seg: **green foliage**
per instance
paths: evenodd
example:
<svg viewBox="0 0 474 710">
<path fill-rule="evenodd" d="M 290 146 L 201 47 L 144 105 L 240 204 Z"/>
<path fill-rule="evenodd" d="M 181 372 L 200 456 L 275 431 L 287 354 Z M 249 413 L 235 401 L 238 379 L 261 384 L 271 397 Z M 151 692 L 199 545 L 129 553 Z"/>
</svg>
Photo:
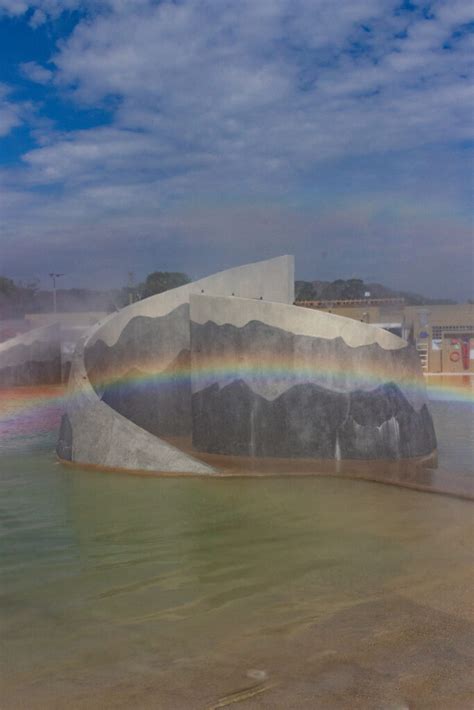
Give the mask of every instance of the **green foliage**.
<svg viewBox="0 0 474 710">
<path fill-rule="evenodd" d="M 37 282 L 33 282 L 25 284 L 21 283 L 15 284 L 13 280 L 7 277 L 0 276 L 0 317 L 4 318 L 15 317 L 22 317 L 31 307 L 35 300 L 35 296 L 38 288 Z"/>
<path fill-rule="evenodd" d="M 316 282 L 296 281 L 295 286 L 296 300 L 351 300 L 364 298 L 365 291 L 370 290 L 361 279 L 350 279 L 348 280 L 338 279 L 332 282 Z"/>
<path fill-rule="evenodd" d="M 12 280 L 6 277 L 0 276 L 0 294 L 8 298 L 14 295 L 17 289 L 17 288 Z"/>
<path fill-rule="evenodd" d="M 323 299 L 344 300 L 355 300 L 364 298 L 364 294 L 367 288 L 364 284 L 363 280 L 359 279 L 352 279 L 346 280 L 338 279 L 323 289 L 322 297 Z"/>
<path fill-rule="evenodd" d="M 313 286 L 310 282 L 300 281 L 295 281 L 295 300 L 300 301 L 306 301 L 317 300 L 315 294 L 315 290 Z"/>
<path fill-rule="evenodd" d="M 366 284 L 363 280 L 354 278 L 349 280 L 338 279 L 332 282 L 314 281 L 295 281 L 295 300 L 300 301 L 306 300 L 323 301 L 350 300 L 360 300 L 365 298 L 365 293 L 370 291 L 370 297 L 375 299 L 396 298 L 404 298 L 406 305 L 451 305 L 456 302 L 449 299 L 430 299 L 415 293 L 394 290 L 377 283 Z"/>
<path fill-rule="evenodd" d="M 140 285 L 139 289 L 140 297 L 144 298 L 170 290 L 186 284 L 190 283 L 190 279 L 185 273 L 179 272 L 168 272 L 156 271 L 148 275 L 144 283 Z"/>
</svg>

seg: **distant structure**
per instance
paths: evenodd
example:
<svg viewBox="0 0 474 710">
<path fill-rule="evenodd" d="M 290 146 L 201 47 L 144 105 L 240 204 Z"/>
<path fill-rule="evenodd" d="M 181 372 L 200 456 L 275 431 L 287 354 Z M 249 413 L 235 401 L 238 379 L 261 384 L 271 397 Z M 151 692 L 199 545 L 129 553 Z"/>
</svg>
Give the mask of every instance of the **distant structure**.
<svg viewBox="0 0 474 710">
<path fill-rule="evenodd" d="M 64 460 L 113 468 L 215 474 L 215 469 L 193 455 L 192 451 L 260 457 L 331 459 L 393 459 L 428 455 L 437 448 L 417 351 L 402 339 L 380 328 L 331 314 L 294 306 L 294 258 L 287 256 L 235 268 L 134 303 L 90 329 L 74 355 L 69 382 L 70 403 L 61 425 L 57 453 Z"/>
<path fill-rule="evenodd" d="M 25 321 L 29 323 L 31 327 L 39 327 L 57 324 L 59 327 L 59 335 L 61 354 L 61 378 L 63 382 L 67 382 L 69 375 L 72 359 L 77 343 L 87 332 L 91 327 L 103 319 L 107 316 L 107 312 L 93 311 L 81 312 L 33 313 L 25 315 Z"/>
<path fill-rule="evenodd" d="M 407 338 L 415 344 L 421 360 L 423 371 L 431 373 L 447 373 L 460 375 L 474 373 L 474 304 L 462 304 L 460 305 L 444 305 L 412 306 L 406 307 L 404 311 L 404 332 Z"/>
<path fill-rule="evenodd" d="M 431 304 L 423 306 L 407 306 L 403 298 L 367 298 L 362 299 L 340 300 L 296 301 L 296 305 L 342 316 L 380 327 L 402 337 L 415 345 L 421 362 L 424 373 L 465 374 L 474 373 L 474 304 L 455 304 L 451 305 Z"/>
<path fill-rule="evenodd" d="M 405 298 L 371 298 L 368 291 L 369 295 L 362 299 L 347 299 L 296 301 L 296 305 L 331 313 L 374 325 L 404 338 L 403 327 L 403 318 L 405 303 Z"/>
<path fill-rule="evenodd" d="M 91 326 L 107 316 L 106 312 L 52 312 L 26 314 L 24 318 L 0 321 L 0 386 L 35 385 L 59 383 L 68 380 L 72 356 L 78 342 Z"/>
<path fill-rule="evenodd" d="M 56 384 L 61 382 L 61 353 L 59 324 L 55 324 L 47 326 L 36 328 L 0 343 L 0 387 L 6 387 L 47 384 Z"/>
</svg>

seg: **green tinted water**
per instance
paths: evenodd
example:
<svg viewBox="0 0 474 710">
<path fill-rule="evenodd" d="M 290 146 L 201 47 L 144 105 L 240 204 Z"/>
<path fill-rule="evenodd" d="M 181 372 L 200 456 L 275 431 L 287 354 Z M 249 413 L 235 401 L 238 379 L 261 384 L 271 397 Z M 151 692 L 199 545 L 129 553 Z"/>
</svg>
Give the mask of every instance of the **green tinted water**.
<svg viewBox="0 0 474 710">
<path fill-rule="evenodd" d="M 12 423 L 1 455 L 1 629 L 2 708 L 195 708 L 218 707 L 320 708 L 473 707 L 469 671 L 474 657 L 469 609 L 472 598 L 472 503 L 364 482 L 316 478 L 236 479 L 145 478 L 87 471 L 58 464 L 52 452 L 54 434 L 48 431 L 47 416 L 38 430 L 16 437 Z M 463 471 L 473 455 L 468 435 L 461 453 Z M 465 421 L 465 410 L 455 412 Z"/>
</svg>

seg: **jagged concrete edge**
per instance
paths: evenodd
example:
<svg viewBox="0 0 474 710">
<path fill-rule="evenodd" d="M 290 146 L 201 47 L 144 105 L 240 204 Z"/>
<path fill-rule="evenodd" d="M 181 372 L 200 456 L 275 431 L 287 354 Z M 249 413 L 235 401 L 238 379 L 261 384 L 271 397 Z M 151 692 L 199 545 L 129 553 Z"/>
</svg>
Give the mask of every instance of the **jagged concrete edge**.
<svg viewBox="0 0 474 710">
<path fill-rule="evenodd" d="M 270 326 L 279 328 L 295 335 L 304 335 L 332 340 L 340 336 L 348 346 L 353 348 L 374 343 L 387 350 L 394 350 L 408 347 L 407 341 L 379 327 L 338 315 L 292 305 L 275 302 L 257 301 L 245 298 L 192 294 L 190 298 L 190 313 L 191 321 L 202 325 L 209 319 L 217 325 L 230 324 L 240 328 L 253 320 L 257 320 Z M 210 319 L 206 314 L 210 309 L 214 316 Z M 287 326 L 281 327 L 282 318 L 287 322 Z M 202 310 L 205 315 L 201 315 Z"/>
<path fill-rule="evenodd" d="M 329 389 L 303 383 L 289 389 L 271 402 L 254 392 L 244 380 L 237 379 L 218 391 L 215 384 L 193 395 L 193 413 L 195 420 L 193 431 L 193 443 L 197 450 L 217 454 L 292 458 L 357 459 L 394 459 L 418 457 L 428 455 L 436 449 L 436 437 L 426 403 L 417 414 L 397 385 L 385 384 L 369 392 L 355 391 L 348 393 L 337 393 Z M 411 436 L 401 439 L 399 435 L 400 427 L 407 429 L 407 418 Z M 236 420 L 231 414 L 235 409 L 243 415 Z M 396 400 L 386 397 L 390 389 Z M 324 412 L 317 406 L 325 400 Z M 307 411 L 308 395 L 313 403 Z M 385 410 L 373 406 L 377 401 Z M 292 432 L 290 439 L 286 439 L 287 432 Z M 312 435 L 308 436 L 307 423 Z"/>
<path fill-rule="evenodd" d="M 100 338 L 109 346 L 113 346 L 128 323 L 135 316 L 155 317 L 167 315 L 172 310 L 189 301 L 191 294 L 197 294 L 209 287 L 225 296 L 237 297 L 244 292 L 249 299 L 291 304 L 294 302 L 294 260 L 292 256 L 285 255 L 280 257 L 237 267 L 222 271 L 186 285 L 155 295 L 126 307 L 94 325 L 86 334 L 86 348 Z"/>
<path fill-rule="evenodd" d="M 248 378 L 243 374 L 238 374 L 237 379 L 243 379 L 254 393 L 259 395 L 268 401 L 272 401 L 297 384 L 313 384 L 340 394 L 346 394 L 357 391 L 370 392 L 383 384 L 394 381 L 417 412 L 427 403 L 426 386 L 421 374 L 418 370 L 418 355 L 410 349 L 386 350 L 376 343 L 349 348 L 340 336 L 331 340 L 307 335 L 299 335 L 253 320 L 240 328 L 229 323 L 218 325 L 211 320 L 202 325 L 191 321 L 191 375 L 193 395 L 206 388 L 215 381 L 212 375 L 199 379 L 196 374 L 200 369 L 199 363 L 200 355 L 196 353 L 196 346 L 200 347 L 203 338 L 198 329 L 214 329 L 208 335 L 208 339 L 212 342 L 220 336 L 215 330 L 223 329 L 231 339 L 233 332 L 249 339 L 258 337 L 256 333 L 244 332 L 253 325 L 268 327 L 272 333 L 281 333 L 293 339 L 293 345 L 299 346 L 306 341 L 314 348 L 325 347 L 327 342 L 336 351 L 330 354 L 337 358 L 337 349 L 345 349 L 340 354 L 343 360 L 352 359 L 353 355 L 362 351 L 367 361 L 374 361 L 374 367 L 379 356 L 383 359 L 390 358 L 391 362 L 384 363 L 386 372 L 375 384 L 363 371 L 356 383 L 346 383 L 342 371 L 335 376 L 318 369 L 321 361 L 315 360 L 315 372 L 310 374 L 299 375 L 295 372 L 292 376 L 273 376 L 271 383 L 265 383 L 264 373 Z M 417 387 L 412 390 L 400 382 L 404 370 L 417 376 Z M 232 374 L 226 375 L 219 375 L 219 388 L 224 387 L 235 379 Z M 396 363 L 397 353 L 403 354 L 403 361 Z M 347 362 L 348 367 L 354 370 L 354 363 Z M 247 359 L 242 354 L 242 362 Z"/>
<path fill-rule="evenodd" d="M 210 276 L 188 285 L 162 293 L 131 305 L 119 312 L 111 315 L 88 330 L 74 353 L 69 380 L 69 395 L 74 398 L 74 404 L 68 408 L 73 432 L 72 460 L 76 462 L 90 463 L 100 465 L 96 458 L 88 461 L 88 456 L 75 452 L 74 441 L 75 431 L 87 430 L 87 414 L 84 418 L 85 407 L 90 413 L 99 408 L 103 426 L 108 422 L 117 421 L 127 422 L 129 434 L 133 437 L 147 436 L 150 445 L 158 443 L 164 446 L 160 450 L 168 461 L 170 450 L 174 452 L 183 473 L 193 471 L 207 473 L 213 473 L 214 469 L 166 443 L 131 422 L 100 400 L 88 378 L 84 361 L 84 350 L 99 338 L 110 346 L 116 342 L 127 323 L 136 315 L 157 317 L 168 313 L 189 300 L 191 293 L 211 287 L 220 289 L 225 293 L 239 294 L 244 290 L 255 294 L 255 298 L 263 299 L 273 295 L 273 300 L 292 303 L 294 299 L 294 257 L 284 256 L 273 259 L 233 268 Z M 158 461 L 153 470 L 167 470 Z M 103 465 L 111 465 L 104 461 Z M 136 465 L 129 468 L 137 469 Z"/>
<path fill-rule="evenodd" d="M 92 344 L 88 343 L 84 357 L 86 369 L 89 377 L 91 376 L 93 357 L 89 368 L 88 360 L 96 347 L 101 346 L 106 349 L 107 354 L 110 356 L 116 349 L 127 345 L 130 338 L 130 328 L 136 324 L 136 320 L 146 324 L 144 330 L 149 325 L 160 326 L 165 319 L 179 315 L 179 310 L 186 306 L 187 310 L 186 317 L 187 322 L 189 323 L 189 304 L 187 301 L 163 316 L 155 316 L 157 317 L 136 315 L 129 320 L 117 339 L 111 346 L 99 336 L 95 338 Z M 177 354 L 185 348 L 189 349 L 189 336 L 186 344 L 182 343 L 173 353 L 169 353 L 167 359 L 162 357 L 160 361 L 164 371 L 175 359 Z M 122 375 L 130 369 L 129 365 L 123 364 L 122 371 Z M 146 372 L 147 368 L 140 364 L 140 371 Z M 153 368 L 153 372 L 157 371 Z M 92 382 L 94 378 L 92 375 Z"/>
<path fill-rule="evenodd" d="M 277 303 L 268 303 L 246 299 L 219 297 L 204 295 L 190 295 L 190 308 L 191 330 L 193 325 L 204 326 L 209 323 L 219 327 L 232 327 L 238 329 L 244 328 L 252 322 L 260 323 L 278 331 L 288 333 L 296 337 L 318 338 L 332 341 L 341 340 L 351 350 L 357 351 L 363 348 L 378 348 L 382 351 L 394 353 L 401 352 L 410 354 L 408 343 L 401 338 L 378 327 L 333 314 Z M 416 411 L 420 411 L 423 405 L 428 403 L 426 386 L 418 359 L 413 358 L 413 374 L 416 379 L 418 392 L 416 396 L 400 387 L 404 394 Z M 192 376 L 193 395 L 203 387 L 196 386 Z M 352 344 L 348 344 L 344 334 L 350 332 Z M 191 346 L 191 362 L 196 357 Z M 392 380 L 387 372 L 387 382 Z M 301 320 L 300 316 L 302 311 L 304 315 Z M 326 329 L 330 326 L 328 334 Z"/>
<path fill-rule="evenodd" d="M 265 418 L 274 407 L 277 416 L 280 403 L 297 392 L 307 392 L 309 383 L 303 381 L 281 393 L 279 397 L 268 399 L 254 389 L 243 374 L 239 377 L 239 363 L 245 364 L 246 351 L 253 341 L 241 339 L 237 333 L 253 322 L 267 327 L 269 332 L 264 338 L 263 347 L 267 336 L 276 363 L 279 357 L 278 340 L 272 341 L 272 332 L 277 331 L 292 336 L 342 343 L 341 355 L 358 358 L 363 348 L 372 347 L 373 367 L 380 366 L 379 380 L 388 379 L 372 389 L 363 390 L 356 386 L 352 391 L 341 393 L 321 384 L 311 383 L 313 389 L 333 398 L 350 401 L 354 395 L 384 397 L 385 388 L 392 383 L 414 416 L 409 435 L 404 436 L 402 449 L 398 436 L 399 422 L 392 416 L 375 429 L 383 430 L 382 438 L 372 436 L 373 424 L 360 425 L 353 419 L 356 437 L 352 442 L 350 430 L 343 445 L 357 452 L 356 458 L 398 458 L 403 448 L 409 457 L 427 454 L 436 448 L 436 438 L 431 417 L 425 399 L 417 411 L 407 395 L 411 389 L 403 386 L 405 377 L 425 394 L 425 387 L 419 359 L 405 341 L 382 330 L 356 321 L 331 315 L 322 319 L 318 311 L 308 311 L 302 320 L 303 329 L 297 321 L 301 309 L 280 304 L 255 302 L 251 300 L 197 295 L 191 297 L 191 347 L 193 391 L 193 442 L 197 449 L 214 453 L 241 455 L 287 456 L 276 448 L 263 447 L 268 453 L 256 454 L 254 447 L 266 442 L 269 431 L 278 441 L 285 439 L 287 415 L 270 423 Z M 204 369 L 215 345 L 219 348 L 218 333 L 208 332 L 207 337 L 199 338 L 199 328 L 205 328 L 207 323 L 227 334 L 230 350 L 226 353 L 231 359 L 235 356 L 235 378 L 221 388 L 219 380 L 224 380 L 219 371 L 209 373 L 209 386 L 203 389 L 194 386 L 194 379 L 202 361 Z M 330 448 L 335 459 L 341 458 L 341 451 L 338 431 L 330 427 L 319 449 Z M 254 407 L 247 407 L 249 397 L 263 406 L 264 420 L 255 419 L 255 425 L 263 438 L 253 440 Z M 292 403 L 293 409 L 284 410 L 294 414 L 298 432 L 303 422 L 298 421 L 305 397 Z M 350 325 L 353 345 L 348 345 L 340 333 L 341 326 Z M 331 410 L 329 404 L 321 423 L 321 431 Z M 237 420 L 230 413 L 236 410 L 242 412 L 242 417 Z M 227 433 L 230 438 L 228 448 L 221 447 Z M 308 363 L 312 363 L 315 353 L 308 350 Z M 378 353 L 384 353 L 382 362 L 377 363 Z M 337 361 L 337 351 L 327 362 Z M 401 359 L 399 368 L 391 361 Z M 202 423 L 201 437 L 197 433 Z M 290 456 L 298 456 L 293 450 Z M 366 360 L 371 363 L 368 352 Z"/>
</svg>

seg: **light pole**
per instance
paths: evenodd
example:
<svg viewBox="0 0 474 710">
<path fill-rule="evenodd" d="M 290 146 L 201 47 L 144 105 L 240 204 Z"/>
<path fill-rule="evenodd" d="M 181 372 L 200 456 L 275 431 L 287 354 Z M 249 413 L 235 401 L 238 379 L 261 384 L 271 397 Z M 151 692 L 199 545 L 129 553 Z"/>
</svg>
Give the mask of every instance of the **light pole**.
<svg viewBox="0 0 474 710">
<path fill-rule="evenodd" d="M 56 279 L 60 277 L 65 274 L 56 273 L 52 272 L 54 273 L 49 273 L 49 276 L 52 278 L 53 282 L 53 310 L 55 314 L 57 312 L 57 308 L 56 287 Z"/>
</svg>

